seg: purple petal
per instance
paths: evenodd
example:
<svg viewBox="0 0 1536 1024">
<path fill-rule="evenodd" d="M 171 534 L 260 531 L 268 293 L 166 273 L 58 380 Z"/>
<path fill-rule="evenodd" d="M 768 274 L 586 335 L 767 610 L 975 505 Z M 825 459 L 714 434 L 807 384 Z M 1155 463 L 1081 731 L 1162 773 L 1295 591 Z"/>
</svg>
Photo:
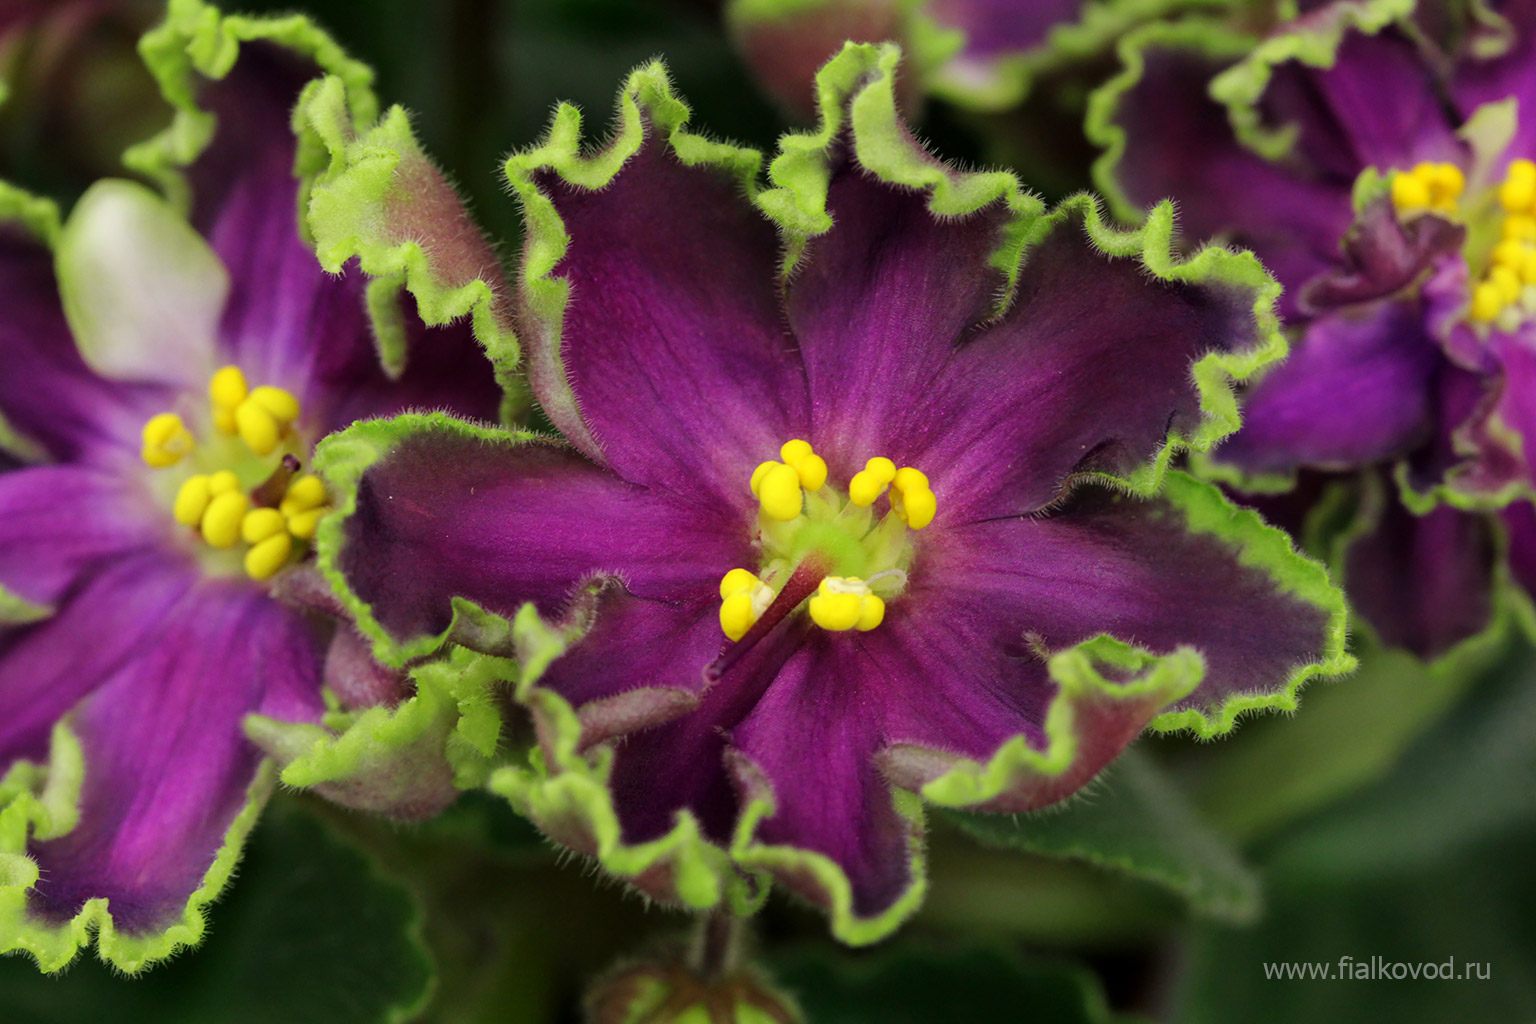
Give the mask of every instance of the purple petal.
<svg viewBox="0 0 1536 1024">
<path fill-rule="evenodd" d="M 111 562 L 87 579 L 53 616 L 37 624 L 0 633 L 0 771 L 18 758 L 39 759 L 46 754 L 50 729 L 77 702 L 97 688 L 121 666 L 130 663 L 155 643 L 166 617 L 192 586 L 190 571 L 171 571 L 162 555 L 140 553 Z"/>
<path fill-rule="evenodd" d="M 1467 229 L 1433 215 L 1414 218 L 1405 223 L 1397 217 L 1389 199 L 1381 198 L 1369 205 L 1343 239 L 1343 263 L 1305 285 L 1301 302 L 1308 313 L 1387 297 L 1420 280 L 1443 259 L 1461 263 L 1460 255 Z"/>
<path fill-rule="evenodd" d="M 1255 251 L 1285 288 L 1280 311 L 1287 320 L 1296 316 L 1295 291 L 1336 262 L 1339 242 L 1354 219 L 1349 190 L 1355 174 L 1312 178 L 1264 160 L 1239 144 L 1228 121 L 1225 109 L 1206 94 L 1207 86 L 1221 65 L 1197 54 L 1171 49 L 1152 49 L 1145 54 L 1146 66 L 1142 79 L 1122 99 L 1117 121 L 1126 132 L 1126 150 L 1117 165 L 1117 184 L 1131 203 L 1141 208 L 1169 196 L 1179 201 L 1181 229 L 1187 238 L 1198 240 L 1221 235 Z"/>
<path fill-rule="evenodd" d="M 42 875 L 30 898 L 33 912 L 53 920 L 68 918 L 88 899 L 106 896 L 117 928 L 129 934 L 153 930 L 177 918 L 222 846 L 227 829 L 244 804 L 262 755 L 241 733 L 241 721 L 249 712 L 319 719 L 319 650 L 308 625 L 299 617 L 242 582 L 202 582 L 158 622 L 154 637 L 99 681 L 99 687 L 72 719 L 85 751 L 80 823 L 64 837 L 31 848 Z"/>
<path fill-rule="evenodd" d="M 1178 707 L 1218 708 L 1231 695 L 1272 692 L 1284 684 L 1297 667 L 1317 660 L 1328 645 L 1329 618 L 1325 611 L 1288 593 L 1269 574 L 1241 563 L 1237 547 L 1215 535 L 1189 532 L 1183 513 L 1165 499 L 1137 500 L 1085 485 L 1045 517 L 1005 519 L 971 525 L 927 537 L 912 578 L 934 580 L 920 600 L 914 592 L 913 613 L 943 618 L 949 605 L 983 601 L 1012 624 L 1014 637 L 1029 637 L 1031 645 L 1054 653 L 1103 632 L 1161 655 L 1187 644 L 1203 653 L 1207 670 L 1201 686 Z"/>
<path fill-rule="evenodd" d="M 1508 557 L 1511 574 L 1516 583 L 1525 590 L 1527 594 L 1536 595 L 1536 506 L 1528 501 L 1517 501 L 1505 507 L 1500 513 L 1508 540 Z"/>
<path fill-rule="evenodd" d="M 572 240 L 554 275 L 570 284 L 558 349 L 548 340 L 554 325 L 525 325 L 533 389 L 552 420 L 584 453 L 634 483 L 690 494 L 717 507 L 747 509 L 752 499 L 745 485 L 757 463 L 775 456 L 783 441 L 804 435 L 808 417 L 804 376 L 775 299 L 780 240 L 768 222 L 745 200 L 740 183 L 712 167 L 685 167 L 653 132 L 607 186 L 595 192 L 544 174 L 541 187 L 554 203 Z"/>
<path fill-rule="evenodd" d="M 1511 155 L 1529 155 L 1536 151 L 1536 119 L 1531 116 L 1530 105 L 1536 92 L 1536 6 L 1524 0 L 1499 5 L 1498 14 L 1508 20 L 1513 30 L 1513 41 L 1504 55 L 1491 60 L 1464 59 L 1457 64 L 1452 84 L 1452 96 L 1463 119 L 1470 117 L 1482 105 L 1517 98 L 1520 104 L 1520 115 L 1509 150 Z"/>
<path fill-rule="evenodd" d="M 1487 517 L 1444 506 L 1418 517 L 1389 495 L 1373 527 L 1347 548 L 1344 580 L 1352 605 L 1386 644 L 1407 649 L 1424 658 L 1432 658 L 1487 629 L 1493 617 L 1492 598 L 1497 545 Z"/>
<path fill-rule="evenodd" d="M 1360 310 L 1333 313 L 1311 323 L 1293 345 L 1292 355 L 1249 390 L 1243 407 L 1244 427 L 1217 450 L 1216 458 L 1252 473 L 1288 472 L 1297 468 L 1349 468 L 1402 456 L 1433 436 L 1437 376 L 1447 365 L 1436 343 L 1426 334 L 1417 308 L 1410 303 L 1387 301 Z"/>
<path fill-rule="evenodd" d="M 0 411 L 7 423 L 59 461 L 117 461 L 126 458 L 137 459 L 141 427 L 150 416 L 171 406 L 172 392 L 156 385 L 111 383 L 95 375 L 82 360 L 64 317 L 54 273 L 52 255 L 40 242 L 7 229 L 0 231 L 0 300 L 6 312 L 0 319 L 0 348 L 5 368 L 0 375 Z"/>
<path fill-rule="evenodd" d="M 933 0 L 927 13 L 942 25 L 962 29 L 966 34 L 961 59 L 994 57 L 1034 48 L 1044 43 L 1051 29 L 1059 23 L 1077 22 L 1083 6 L 1082 0 Z"/>
<path fill-rule="evenodd" d="M 565 446 L 548 442 L 487 439 L 440 427 L 414 431 L 367 471 L 358 484 L 356 513 L 345 524 L 345 543 L 337 561 L 352 589 L 389 633 L 400 639 L 439 635 L 451 622 L 450 597 L 462 596 L 506 616 L 533 600 L 547 616 L 559 614 L 583 580 L 599 575 L 616 575 L 635 596 L 663 601 L 718 598 L 718 580 L 730 567 L 754 565 L 751 518 L 734 510 L 681 505 L 668 495 L 627 484 Z"/>
</svg>

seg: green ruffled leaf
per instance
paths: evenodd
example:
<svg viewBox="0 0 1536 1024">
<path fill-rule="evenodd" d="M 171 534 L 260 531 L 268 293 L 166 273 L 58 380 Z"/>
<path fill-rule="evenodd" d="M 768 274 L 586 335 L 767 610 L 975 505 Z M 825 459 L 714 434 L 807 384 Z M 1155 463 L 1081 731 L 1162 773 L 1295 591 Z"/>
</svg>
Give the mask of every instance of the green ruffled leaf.
<svg viewBox="0 0 1536 1024">
<path fill-rule="evenodd" d="M 241 864 L 241 883 L 220 906 L 218 928 L 203 948 L 141 978 L 124 978 L 102 963 L 81 962 L 63 980 L 39 976 L 24 958 L 0 958 L 0 1004 L 6 1024 L 55 1024 L 60 1021 L 152 1021 L 156 1024 L 271 1024 L 381 1024 L 413 1020 L 431 990 L 433 968 L 419 937 L 420 913 L 405 887 L 378 874 L 362 853 L 295 806 L 281 803 L 272 808 Z"/>
<path fill-rule="evenodd" d="M 1030 814 L 1010 816 L 949 811 L 946 815 L 965 832 L 986 845 L 1041 855 L 1079 860 L 1168 889 L 1187 901 L 1196 914 L 1226 921 L 1248 921 L 1256 916 L 1261 902 L 1258 878 L 1226 840 L 1206 823 L 1179 789 L 1150 759 L 1133 750 L 1122 755 L 1085 793 L 1059 806 Z"/>
<path fill-rule="evenodd" d="M 796 996 L 808 1021 L 820 1024 L 934 1024 L 952 1021 L 979 1024 L 1107 1024 L 1130 1020 L 1111 1012 L 1096 977 L 1079 965 L 1042 958 L 1027 958 L 998 947 L 938 945 L 909 942 L 882 949 L 871 956 L 852 959 L 845 953 L 816 945 L 772 956 L 770 964 L 782 987 Z"/>
</svg>

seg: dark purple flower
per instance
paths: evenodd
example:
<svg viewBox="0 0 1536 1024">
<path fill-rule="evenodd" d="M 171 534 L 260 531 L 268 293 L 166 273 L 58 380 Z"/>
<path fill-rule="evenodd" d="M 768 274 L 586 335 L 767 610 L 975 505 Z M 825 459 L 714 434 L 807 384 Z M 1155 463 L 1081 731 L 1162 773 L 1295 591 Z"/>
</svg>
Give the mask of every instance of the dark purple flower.
<svg viewBox="0 0 1536 1024">
<path fill-rule="evenodd" d="M 748 909 L 771 877 L 828 909 L 839 936 L 857 943 L 884 935 L 919 904 L 924 885 L 921 801 L 1015 812 L 1062 800 L 1085 784 L 1146 726 L 1221 734 L 1245 708 L 1291 707 L 1300 681 L 1347 668 L 1337 591 L 1282 536 L 1205 485 L 1164 468 L 1174 449 L 1207 445 L 1236 425 L 1229 384 L 1275 356 L 1270 285 L 1251 258 L 1211 249 L 1180 265 L 1168 259 L 1169 208 L 1142 234 L 1109 232 L 1086 195 L 1048 212 L 1007 173 L 961 175 L 918 148 L 896 115 L 894 47 L 850 46 L 818 76 L 826 122 L 816 134 L 786 137 L 764 191 L 758 154 L 695 135 L 660 66 L 639 69 L 622 95 L 613 144 L 583 156 L 578 112 L 562 107 L 543 145 L 509 160 L 508 173 L 527 214 L 520 324 L 533 391 L 566 441 L 475 428 L 438 415 L 357 425 L 323 444 L 319 461 L 344 510 L 321 530 L 321 555 L 363 625 L 398 659 L 426 656 L 448 639 L 499 656 L 538 738 L 525 764 L 500 768 L 488 782 L 553 836 L 660 899 Z"/>
<path fill-rule="evenodd" d="M 1425 37 L 1453 38 L 1444 6 L 1380 0 L 1366 4 L 1321 3 L 1261 41 L 1207 21 L 1149 27 L 1124 42 L 1125 72 L 1096 98 L 1089 130 L 1108 148 L 1098 171 L 1124 213 L 1167 195 L 1178 200 L 1188 237 L 1227 239 L 1255 251 L 1287 289 L 1280 309 L 1293 338 L 1291 358 L 1248 389 L 1244 428 L 1204 464 L 1211 474 L 1242 487 L 1270 491 L 1287 488 L 1300 470 L 1339 472 L 1393 466 L 1411 511 L 1424 516 L 1440 501 L 1462 508 L 1496 508 L 1532 492 L 1526 425 L 1536 409 L 1536 380 L 1528 381 L 1536 338 L 1536 189 L 1536 119 L 1524 109 L 1536 104 L 1536 4 L 1496 4 L 1506 21 L 1497 39 L 1463 25 L 1458 49 L 1435 53 Z M 1421 586 L 1446 575 L 1489 583 L 1496 577 L 1483 520 L 1439 528 L 1456 515 L 1445 511 L 1410 525 L 1437 533 L 1395 571 L 1419 565 Z M 1350 569 L 1350 590 L 1384 638 L 1424 654 L 1438 654 L 1489 625 L 1489 590 L 1450 613 L 1456 622 L 1410 626 L 1369 595 L 1377 587 L 1362 569 Z M 1408 550 L 1383 536 L 1373 542 L 1400 554 Z M 1402 28 L 1409 13 L 1420 20 L 1420 34 Z M 1466 575 L 1456 564 L 1482 561 L 1482 569 Z M 1378 524 L 1408 527 L 1392 512 Z"/>
<path fill-rule="evenodd" d="M 102 957 L 130 971 L 200 938 L 205 907 L 223 888 L 276 773 L 241 728 L 252 713 L 288 723 L 320 720 L 322 679 L 355 680 L 358 674 L 325 662 L 336 624 L 273 596 L 301 581 L 313 531 L 330 498 L 308 467 L 313 442 L 355 419 L 423 406 L 491 416 L 501 396 L 467 325 L 430 329 L 388 292 L 367 288 L 361 272 L 326 275 L 299 233 L 292 105 L 319 62 L 345 76 L 366 106 L 368 73 L 302 20 L 223 19 L 198 3 L 176 3 L 167 24 L 145 38 L 145 54 L 180 113 L 169 131 L 136 153 L 137 165 L 190 195 L 189 217 L 142 184 L 110 179 L 92 186 L 62 225 L 52 203 L 1 190 L 0 283 L 6 314 L 0 325 L 0 433 L 17 465 L 0 474 L 0 951 L 26 950 L 48 971 L 63 965 L 95 934 Z M 374 322 L 398 332 L 387 372 Z"/>
</svg>

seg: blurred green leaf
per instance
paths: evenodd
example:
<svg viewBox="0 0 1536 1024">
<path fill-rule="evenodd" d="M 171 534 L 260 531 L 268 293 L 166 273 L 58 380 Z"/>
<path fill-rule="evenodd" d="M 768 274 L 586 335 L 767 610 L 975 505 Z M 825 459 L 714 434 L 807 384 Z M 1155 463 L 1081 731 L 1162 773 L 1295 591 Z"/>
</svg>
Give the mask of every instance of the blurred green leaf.
<svg viewBox="0 0 1536 1024">
<path fill-rule="evenodd" d="M 1536 655 L 1524 649 L 1484 681 L 1441 724 L 1408 750 L 1396 772 L 1295 831 L 1268 851 L 1270 911 L 1261 927 L 1247 932 L 1209 931 L 1196 938 L 1180 1019 L 1192 1023 L 1388 1020 L 1398 1024 L 1439 1024 L 1444 1021 L 1531 1021 L 1536 1017 L 1536 876 L 1536 667 Z M 1447 964 L 1459 974 L 1471 962 L 1486 966 L 1488 979 L 1419 979 L 1267 979 L 1265 963 L 1312 963 L 1337 973 L 1344 956 L 1357 963 Z"/>
<path fill-rule="evenodd" d="M 1017 956 L 1001 948 L 939 948 L 908 941 L 861 954 L 811 945 L 773 959 L 771 966 L 780 989 L 794 995 L 811 1024 L 1021 1024 L 1108 1024 L 1129 1019 L 1111 1014 L 1096 977 L 1082 967 L 1065 962 Z"/>
<path fill-rule="evenodd" d="M 1181 896 L 1198 915 L 1237 922 L 1254 916 L 1260 905 L 1259 881 L 1231 846 L 1204 822 L 1174 783 L 1145 755 L 1133 749 L 1122 756 L 1089 791 L 1058 808 L 1017 816 L 951 811 L 947 816 L 971 836 L 989 846 L 1082 861 L 1148 882 Z"/>
<path fill-rule="evenodd" d="M 279 800 L 258 826 L 228 897 L 213 908 L 209 938 L 202 947 L 135 978 L 116 976 L 101 962 L 81 959 L 57 977 L 40 975 L 31 961 L 21 957 L 0 958 L 0 1018 L 8 1024 L 76 1024 L 88 1021 L 157 1024 L 368 1024 L 410 1020 L 431 989 L 433 970 L 419 938 L 419 911 L 404 886 L 379 876 L 366 856 L 295 805 Z"/>
</svg>

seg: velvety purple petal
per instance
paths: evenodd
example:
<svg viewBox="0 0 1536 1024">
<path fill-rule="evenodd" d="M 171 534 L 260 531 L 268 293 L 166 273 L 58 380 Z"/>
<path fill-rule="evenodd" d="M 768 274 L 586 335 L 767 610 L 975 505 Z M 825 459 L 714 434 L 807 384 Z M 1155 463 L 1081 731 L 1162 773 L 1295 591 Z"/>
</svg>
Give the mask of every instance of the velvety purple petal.
<svg viewBox="0 0 1536 1024">
<path fill-rule="evenodd" d="M 1179 707 L 1215 708 L 1231 695 L 1273 692 L 1298 666 L 1318 660 L 1327 645 L 1328 613 L 1283 591 L 1268 574 L 1242 564 L 1232 544 L 1212 535 L 1189 533 L 1183 515 L 1164 499 L 1138 500 L 1086 485 L 1046 516 L 1000 519 L 926 536 L 914 569 L 913 613 L 943 617 L 947 606 L 982 601 L 1014 623 L 1015 634 L 1050 653 L 1104 632 L 1162 655 L 1184 644 L 1200 649 L 1206 660 L 1205 681 Z"/>
<path fill-rule="evenodd" d="M 1143 208 L 1167 196 L 1179 201 L 1180 229 L 1192 241 L 1221 235 L 1255 251 L 1285 288 L 1280 311 L 1288 320 L 1296 315 L 1296 293 L 1304 284 L 1336 263 L 1339 242 L 1354 218 L 1349 192 L 1355 174 L 1309 174 L 1265 161 L 1238 143 L 1222 106 L 1206 95 L 1209 82 L 1222 66 L 1200 55 L 1180 50 L 1156 49 L 1147 52 L 1143 79 L 1123 97 L 1117 121 L 1126 131 L 1127 147 L 1118 165 L 1117 182 L 1131 202 Z"/>
<path fill-rule="evenodd" d="M 1527 501 L 1518 501 L 1506 506 L 1500 513 L 1507 536 L 1509 567 L 1515 582 L 1529 594 L 1536 595 L 1536 506 Z"/>
<path fill-rule="evenodd" d="M 1491 623 L 1493 578 L 1497 548 L 1489 518 L 1443 506 L 1424 516 L 1415 516 L 1398 501 L 1388 499 L 1373 529 L 1352 543 L 1347 551 L 1344 584 L 1356 612 L 1369 623 L 1383 642 L 1428 658 L 1442 654 L 1459 642 L 1484 631 Z"/>
<path fill-rule="evenodd" d="M 1471 372 L 1451 363 L 1442 362 L 1432 390 L 1432 434 L 1407 460 L 1408 480 L 1414 488 L 1423 491 L 1443 483 L 1453 475 L 1459 488 L 1471 491 L 1497 492 L 1526 476 L 1525 463 L 1507 442 L 1507 429 L 1489 432 L 1496 421 L 1494 414 L 1504 399 L 1503 379 Z"/>
<path fill-rule="evenodd" d="M 942 25 L 963 30 L 966 34 L 962 58 L 984 58 L 1031 49 L 1042 44 L 1054 25 L 1077 21 L 1084 5 L 1082 0 L 933 0 L 927 13 Z"/>
<path fill-rule="evenodd" d="M 1082 471 L 1135 472 L 1153 458 L 1170 431 L 1193 434 L 1201 416 L 1191 365 L 1208 352 L 1256 344 L 1250 294 L 1217 286 L 1203 288 L 1151 280 L 1137 260 L 1108 259 L 1090 245 L 1082 226 L 1066 221 L 1032 250 L 1021 272 L 1015 299 L 1003 319 L 952 343 L 957 350 L 932 382 L 903 401 L 894 398 L 883 422 L 884 449 L 863 455 L 883 454 L 928 473 L 939 500 L 937 525 L 1031 512 L 1057 499 L 1069 474 Z"/>
<path fill-rule="evenodd" d="M 826 204 L 835 224 L 830 232 L 813 239 L 787 290 L 786 310 L 804 361 L 812 399 L 812 426 L 809 438 L 829 464 L 834 479 L 846 480 L 874 455 L 900 456 L 891 446 L 908 440 L 914 424 L 941 414 L 928 403 L 935 384 L 967 332 L 992 312 L 1004 279 L 987 261 L 1001 243 L 1008 212 L 998 204 L 966 219 L 939 219 L 926 209 L 926 194 L 879 182 L 853 165 L 836 171 Z"/>
<path fill-rule="evenodd" d="M 108 559 L 169 540 L 166 514 L 131 481 L 103 471 L 81 466 L 38 466 L 0 474 L 0 587 L 35 604 L 54 605 L 81 574 Z"/>
<path fill-rule="evenodd" d="M 311 721 L 319 718 L 319 649 L 305 621 L 241 581 L 201 582 L 158 622 L 154 637 L 106 675 L 72 720 L 84 746 L 85 766 L 80 822 L 69 834 L 31 848 L 42 875 L 31 896 L 32 911 L 54 920 L 72 915 L 89 898 L 106 897 L 118 929 L 131 933 L 153 930 L 175 919 L 211 864 L 234 817 L 242 807 L 262 755 L 241 732 L 241 720 L 251 711 L 299 713 Z M 267 695 L 309 693 L 304 705 Z"/>
<path fill-rule="evenodd" d="M 597 575 L 617 575 L 637 597 L 670 601 L 717 597 L 720 578 L 729 568 L 756 564 L 752 548 L 754 520 L 734 510 L 679 504 L 668 494 L 630 485 L 561 444 L 493 442 L 433 427 L 410 435 L 364 474 L 358 486 L 357 511 L 345 524 L 346 541 L 338 562 L 351 587 L 392 635 L 402 638 L 439 634 L 451 621 L 450 597 L 463 596 L 499 613 L 512 615 L 524 601 L 535 601 L 546 615 L 557 615 L 582 581 Z"/>
<path fill-rule="evenodd" d="M 1500 438 L 1512 431 L 1517 440 L 1507 441 L 1500 445 L 1509 449 L 1512 456 L 1524 463 L 1524 474 L 1527 479 L 1536 479 L 1536 474 L 1532 474 L 1529 453 L 1536 452 L 1536 352 L 1531 347 L 1536 338 L 1536 330 L 1525 329 L 1517 336 L 1499 334 L 1491 338 L 1491 347 L 1496 354 L 1502 371 L 1497 390 L 1497 399 L 1488 412 L 1498 423 Z M 1478 434 L 1479 448 L 1485 448 L 1500 442 L 1485 434 Z"/>
<path fill-rule="evenodd" d="M 10 229 L 0 229 L 0 301 L 6 312 L 0 320 L 0 410 L 11 427 L 43 447 L 47 454 L 60 461 L 119 461 L 125 457 L 137 458 L 142 425 L 150 416 L 171 406 L 171 393 L 158 385 L 112 383 L 95 375 L 81 359 L 61 308 L 51 255 L 43 245 Z"/>
<path fill-rule="evenodd" d="M 1370 203 L 1343 239 L 1341 264 L 1309 282 L 1303 289 L 1302 302 L 1308 313 L 1387 297 L 1419 281 L 1443 261 L 1461 262 L 1461 248 L 1466 238 L 1466 228 L 1435 216 L 1419 216 L 1403 222 L 1395 212 L 1390 201 L 1384 197 Z"/>
<path fill-rule="evenodd" d="M 1457 62 L 1451 90 L 1457 109 L 1463 118 L 1470 117 L 1482 105 L 1517 98 L 1520 105 L 1520 115 L 1509 152 L 1513 156 L 1530 156 L 1536 152 L 1536 119 L 1529 115 L 1532 98 L 1536 96 L 1536 5 L 1528 0 L 1513 0 L 1492 5 L 1510 24 L 1513 31 L 1512 43 L 1503 55 L 1490 60 L 1464 59 Z"/>
<path fill-rule="evenodd" d="M 1277 67 L 1262 102 L 1264 113 L 1273 124 L 1296 125 L 1298 150 L 1312 166 L 1329 175 L 1351 180 L 1365 166 L 1381 169 L 1406 168 L 1423 161 L 1448 161 L 1466 165 L 1466 147 L 1455 136 L 1456 123 L 1448 117 L 1439 93 L 1434 69 L 1408 37 L 1391 28 L 1372 36 L 1353 29 L 1345 33 L 1331 67 L 1317 69 L 1292 60 Z"/>
<path fill-rule="evenodd" d="M 775 456 L 784 440 L 803 435 L 808 422 L 804 375 L 775 298 L 780 247 L 776 232 L 743 196 L 740 184 L 713 168 L 684 166 L 653 134 L 606 187 L 592 192 L 545 175 L 541 183 L 563 219 L 571 245 L 554 273 L 570 284 L 560 352 L 550 351 L 539 327 L 525 329 L 532 384 L 544 410 L 573 443 L 630 482 L 669 490 L 720 507 L 749 508 L 753 502 L 746 484 L 755 465 Z"/>
<path fill-rule="evenodd" d="M 36 624 L 0 633 L 0 773 L 15 759 L 45 757 L 50 729 L 71 707 L 110 678 L 119 667 L 135 660 L 156 642 L 168 613 L 187 595 L 192 579 L 190 568 L 178 569 L 159 554 L 135 554 L 103 567 L 80 586 L 53 616 Z"/>
<path fill-rule="evenodd" d="M 1254 473 L 1286 472 L 1300 467 L 1341 469 L 1401 457 L 1433 436 L 1437 376 L 1445 362 L 1437 345 L 1424 331 L 1419 310 L 1411 303 L 1386 301 L 1358 310 L 1336 312 L 1310 323 L 1293 344 L 1291 356 L 1248 390 L 1243 406 L 1244 427 L 1218 449 L 1215 458 Z"/>
</svg>

